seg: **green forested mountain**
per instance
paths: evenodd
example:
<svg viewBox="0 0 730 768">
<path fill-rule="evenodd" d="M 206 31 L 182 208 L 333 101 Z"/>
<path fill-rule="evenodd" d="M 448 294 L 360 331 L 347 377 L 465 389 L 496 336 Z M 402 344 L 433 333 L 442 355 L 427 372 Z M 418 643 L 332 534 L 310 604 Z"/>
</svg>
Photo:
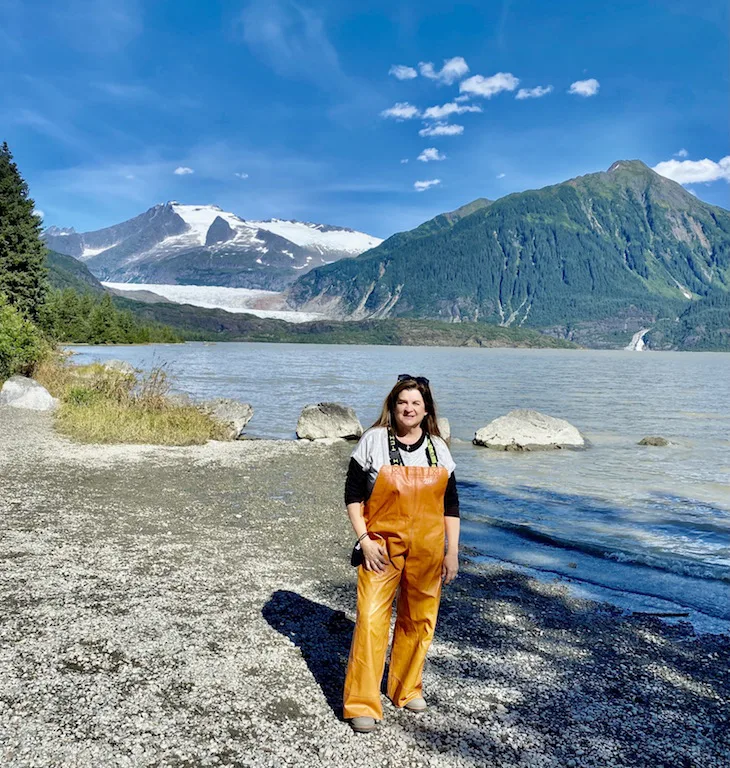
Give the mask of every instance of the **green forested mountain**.
<svg viewBox="0 0 730 768">
<path fill-rule="evenodd" d="M 730 351 L 730 292 L 719 289 L 715 289 L 699 300 L 691 303 L 677 318 L 665 318 L 656 323 L 643 339 L 650 349 L 676 349 L 702 351 Z"/>
<path fill-rule="evenodd" d="M 104 287 L 82 262 L 73 257 L 49 250 L 46 256 L 46 262 L 49 283 L 54 288 L 61 290 L 71 288 L 80 293 L 89 292 L 100 294 L 105 292 Z"/>
<path fill-rule="evenodd" d="M 491 203 L 475 200 L 474 209 L 450 221 L 442 215 L 412 231 L 395 235 L 357 258 L 322 267 L 300 278 L 289 293 L 293 306 L 322 309 L 346 318 L 423 317 L 452 321 L 467 320 L 548 328 L 555 334 L 568 336 L 583 323 L 594 324 L 596 334 L 610 337 L 608 345 L 621 343 L 633 332 L 664 317 L 675 319 L 692 303 L 713 290 L 722 295 L 730 286 L 730 212 L 700 201 L 677 184 L 655 173 L 640 161 L 618 161 L 605 172 L 587 175 L 543 189 L 513 194 Z"/>
</svg>

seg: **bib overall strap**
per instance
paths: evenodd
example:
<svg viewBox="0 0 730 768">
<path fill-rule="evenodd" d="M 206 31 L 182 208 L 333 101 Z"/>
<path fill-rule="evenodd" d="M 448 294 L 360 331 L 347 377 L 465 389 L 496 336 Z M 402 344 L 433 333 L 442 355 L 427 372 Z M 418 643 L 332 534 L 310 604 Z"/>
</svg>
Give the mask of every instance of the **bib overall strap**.
<svg viewBox="0 0 730 768">
<path fill-rule="evenodd" d="M 388 436 L 389 458 L 391 465 L 403 466 L 403 462 L 399 451 L 397 447 L 395 436 L 392 430 L 388 429 Z M 427 432 L 426 437 L 426 454 L 429 467 L 438 466 L 438 460 L 436 452 L 429 434 Z"/>
<path fill-rule="evenodd" d="M 438 460 L 436 452 L 430 436 L 431 435 L 427 434 L 427 440 L 426 451 L 428 463 L 429 467 L 436 466 L 438 465 Z"/>
<path fill-rule="evenodd" d="M 403 462 L 396 444 L 395 437 L 392 430 L 388 429 L 388 438 L 389 456 L 390 464 L 393 465 L 403 466 Z"/>
</svg>

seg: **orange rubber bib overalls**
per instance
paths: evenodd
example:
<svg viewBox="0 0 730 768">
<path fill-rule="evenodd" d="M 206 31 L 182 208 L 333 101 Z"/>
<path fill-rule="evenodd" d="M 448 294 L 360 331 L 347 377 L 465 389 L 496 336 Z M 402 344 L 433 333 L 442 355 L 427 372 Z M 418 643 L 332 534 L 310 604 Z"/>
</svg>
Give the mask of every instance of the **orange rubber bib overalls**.
<svg viewBox="0 0 730 768">
<path fill-rule="evenodd" d="M 389 669 L 387 692 L 395 706 L 402 707 L 411 700 L 422 696 L 422 674 L 426 653 L 433 638 L 440 600 L 445 539 L 444 516 L 444 499 L 448 478 L 447 468 L 437 466 L 437 458 L 431 439 L 427 436 L 428 467 L 403 466 L 393 434 L 388 430 L 390 464 L 380 468 L 371 494 L 364 507 L 364 517 L 370 538 L 376 538 L 385 546 L 389 560 L 384 572 L 366 571 L 362 565 L 358 570 L 357 614 L 344 687 L 343 719 L 364 716 L 382 720 L 380 689 L 388 642 L 392 604 L 398 589 L 397 616 Z"/>
</svg>

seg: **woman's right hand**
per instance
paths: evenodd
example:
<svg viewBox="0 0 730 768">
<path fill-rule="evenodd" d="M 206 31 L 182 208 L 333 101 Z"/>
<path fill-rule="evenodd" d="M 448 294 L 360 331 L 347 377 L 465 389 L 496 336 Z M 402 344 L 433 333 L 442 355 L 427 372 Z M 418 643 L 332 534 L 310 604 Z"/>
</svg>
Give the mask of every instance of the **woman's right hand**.
<svg viewBox="0 0 730 768">
<path fill-rule="evenodd" d="M 387 550 L 380 541 L 366 537 L 360 543 L 363 553 L 363 566 L 365 570 L 380 573 L 384 572 L 388 564 L 388 559 Z"/>
</svg>

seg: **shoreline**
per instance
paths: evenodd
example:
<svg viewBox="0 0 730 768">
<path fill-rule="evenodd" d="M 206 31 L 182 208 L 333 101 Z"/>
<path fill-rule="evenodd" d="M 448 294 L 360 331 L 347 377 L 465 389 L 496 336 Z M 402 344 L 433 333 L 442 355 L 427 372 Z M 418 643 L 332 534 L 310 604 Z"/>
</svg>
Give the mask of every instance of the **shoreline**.
<svg viewBox="0 0 730 768">
<path fill-rule="evenodd" d="M 386 704 L 385 719 L 375 735 L 359 738 L 340 720 L 337 712 L 355 607 L 355 573 L 348 564 L 352 536 L 342 507 L 341 486 L 349 453 L 348 445 L 256 440 L 188 447 L 74 445 L 52 433 L 50 416 L 2 407 L 0 411 L 0 507 L 6 535 L 0 539 L 3 652 L 0 656 L 0 755 L 5 766 L 74 764 L 78 766 L 327 765 L 383 765 L 493 766 L 540 768 L 685 765 L 700 768 L 724 768 L 730 760 L 730 635 L 698 635 L 685 623 L 669 624 L 653 617 L 629 617 L 613 606 L 573 597 L 561 582 L 537 580 L 501 565 L 479 563 L 464 554 L 459 579 L 444 591 L 440 619 L 423 678 L 430 711 L 417 717 Z"/>
</svg>

